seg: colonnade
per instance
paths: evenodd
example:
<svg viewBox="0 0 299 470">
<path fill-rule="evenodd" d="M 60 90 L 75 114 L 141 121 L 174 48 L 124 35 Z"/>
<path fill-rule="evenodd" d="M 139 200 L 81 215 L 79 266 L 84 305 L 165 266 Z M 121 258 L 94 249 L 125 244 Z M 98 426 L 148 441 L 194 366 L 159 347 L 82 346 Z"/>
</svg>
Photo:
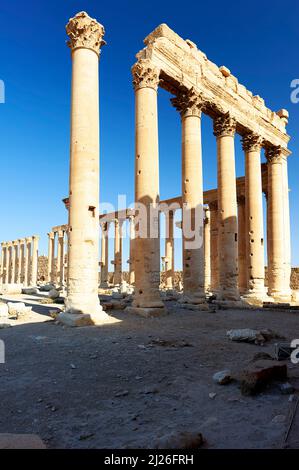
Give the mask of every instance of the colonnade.
<svg viewBox="0 0 299 470">
<path fill-rule="evenodd" d="M 48 234 L 48 259 L 47 274 L 46 281 L 59 286 L 59 287 L 63 287 L 66 281 L 67 263 L 67 252 L 66 248 L 68 237 L 68 229 L 66 225 L 54 227 Z"/>
<path fill-rule="evenodd" d="M 35 235 L 34 236 L 7 242 L 1 242 L 1 284 L 21 284 L 25 286 L 37 286 L 38 260 L 38 250 L 39 236 Z"/>
</svg>

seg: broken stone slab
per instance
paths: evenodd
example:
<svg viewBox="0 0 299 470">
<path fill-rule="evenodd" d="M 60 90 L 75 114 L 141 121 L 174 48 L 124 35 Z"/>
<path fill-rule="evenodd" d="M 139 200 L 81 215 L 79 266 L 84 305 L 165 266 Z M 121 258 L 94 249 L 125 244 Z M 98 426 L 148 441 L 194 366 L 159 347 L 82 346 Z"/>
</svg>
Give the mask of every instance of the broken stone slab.
<svg viewBox="0 0 299 470">
<path fill-rule="evenodd" d="M 230 383 L 232 380 L 231 371 L 229 370 L 224 370 L 218 372 L 213 375 L 213 380 L 220 385 L 224 385 Z"/>
<path fill-rule="evenodd" d="M 109 316 L 103 311 L 99 312 L 101 313 L 95 314 L 72 313 L 66 312 L 62 312 L 57 315 L 56 320 L 60 323 L 72 327 L 77 327 L 94 326 L 118 322 L 119 320 Z"/>
<path fill-rule="evenodd" d="M 9 315 L 17 318 L 21 315 L 27 314 L 31 312 L 32 311 L 32 307 L 24 305 L 26 304 L 22 302 L 9 302 L 7 303 Z"/>
<path fill-rule="evenodd" d="M 1 301 L 0 306 L 0 319 L 2 320 L 3 318 L 7 319 L 9 314 L 8 305 L 6 303 L 2 303 Z"/>
<path fill-rule="evenodd" d="M 125 312 L 129 314 L 138 315 L 144 317 L 144 318 L 157 317 L 168 315 L 168 312 L 166 308 L 162 307 L 151 307 L 147 308 L 143 307 L 134 307 L 128 306 L 125 308 Z"/>
<path fill-rule="evenodd" d="M 172 432 L 174 433 L 167 434 L 159 438 L 156 442 L 153 447 L 155 449 L 196 449 L 202 446 L 204 440 L 202 434 L 198 432 Z"/>
<path fill-rule="evenodd" d="M 281 381 L 285 382 L 287 379 L 287 365 L 270 360 L 260 360 L 250 364 L 241 372 L 240 377 L 240 383 L 241 393 L 244 395 L 254 395 L 259 393 L 264 390 L 267 385 L 274 381 Z"/>
<path fill-rule="evenodd" d="M 4 295 L 17 294 L 21 294 L 22 292 L 23 284 L 2 284 L 0 287 L 0 292 Z"/>
<path fill-rule="evenodd" d="M 5 433 L 0 435 L 0 449 L 46 449 L 45 445 L 39 436 L 32 434 L 13 434 Z"/>
<path fill-rule="evenodd" d="M 248 328 L 243 329 L 235 329 L 227 331 L 227 335 L 230 340 L 238 342 L 245 342 L 259 344 L 263 344 L 267 341 L 272 339 L 281 337 L 276 333 L 268 329 L 262 330 L 256 330 Z"/>
<path fill-rule="evenodd" d="M 31 295 L 35 295 L 39 293 L 39 292 L 38 288 L 34 287 L 30 288 L 23 288 L 22 290 L 22 294 Z"/>
</svg>

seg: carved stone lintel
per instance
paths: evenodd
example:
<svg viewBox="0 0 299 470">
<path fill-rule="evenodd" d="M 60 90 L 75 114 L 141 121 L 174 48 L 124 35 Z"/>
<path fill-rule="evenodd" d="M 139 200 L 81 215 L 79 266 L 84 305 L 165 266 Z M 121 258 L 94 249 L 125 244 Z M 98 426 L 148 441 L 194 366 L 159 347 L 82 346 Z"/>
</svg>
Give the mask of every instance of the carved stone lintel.
<svg viewBox="0 0 299 470">
<path fill-rule="evenodd" d="M 99 55 L 101 46 L 107 44 L 103 39 L 105 32 L 104 27 L 95 20 L 90 17 L 86 12 L 80 12 L 71 18 L 66 26 L 66 31 L 70 39 L 67 43 L 69 47 L 73 50 L 79 48 L 84 48 L 91 49 Z"/>
<path fill-rule="evenodd" d="M 158 89 L 159 82 L 160 80 L 159 76 L 160 72 L 158 68 L 152 64 L 152 62 L 148 59 L 142 59 L 135 63 L 132 68 L 133 84 L 135 91 L 141 88 L 152 88 L 156 90 Z"/>
<path fill-rule="evenodd" d="M 281 163 L 285 160 L 285 158 L 282 153 L 282 149 L 281 146 L 274 146 L 272 147 L 267 147 L 265 150 L 265 156 L 267 160 L 268 164 L 272 164 Z"/>
<path fill-rule="evenodd" d="M 201 117 L 201 111 L 205 103 L 201 94 L 195 92 L 193 87 L 189 90 L 185 91 L 181 91 L 176 97 L 171 99 L 171 102 L 178 112 L 179 111 L 182 117 L 192 116 L 196 116 Z"/>
<path fill-rule="evenodd" d="M 229 113 L 225 113 L 227 114 L 218 117 L 214 119 L 214 135 L 217 137 L 230 136 L 234 136 L 234 135 L 236 131 L 236 121 L 235 119 L 231 117 Z"/>
<path fill-rule="evenodd" d="M 216 200 L 214 201 L 209 202 L 208 206 L 209 205 L 210 212 L 211 211 L 217 211 L 218 209 L 218 201 Z"/>
<path fill-rule="evenodd" d="M 263 140 L 262 139 L 259 135 L 252 133 L 248 133 L 242 137 L 242 146 L 244 151 L 258 151 L 261 149 Z"/>
</svg>

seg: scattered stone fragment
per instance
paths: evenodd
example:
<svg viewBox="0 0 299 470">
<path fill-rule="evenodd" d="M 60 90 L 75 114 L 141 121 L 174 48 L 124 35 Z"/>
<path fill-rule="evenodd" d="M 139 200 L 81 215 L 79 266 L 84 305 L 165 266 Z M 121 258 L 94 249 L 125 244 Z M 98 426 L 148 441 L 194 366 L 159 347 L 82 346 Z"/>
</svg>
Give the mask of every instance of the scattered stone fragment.
<svg viewBox="0 0 299 470">
<path fill-rule="evenodd" d="M 244 395 L 254 395 L 261 392 L 267 385 L 274 381 L 286 381 L 287 377 L 287 368 L 286 364 L 282 364 L 271 360 L 260 360 L 250 364 L 241 372 L 240 376 L 241 382 L 241 393 Z"/>
<path fill-rule="evenodd" d="M 293 394 L 294 390 L 294 387 L 288 382 L 287 382 L 279 385 L 280 390 L 282 394 L 287 395 Z"/>
<path fill-rule="evenodd" d="M 56 289 L 54 288 L 50 290 L 48 294 L 48 297 L 53 300 L 58 298 L 60 296 L 60 292 Z"/>
<path fill-rule="evenodd" d="M 32 311 L 32 307 L 26 306 L 25 303 L 21 302 L 9 302 L 7 303 L 8 307 L 9 316 L 17 318 L 21 315 L 23 315 L 31 312 Z"/>
<path fill-rule="evenodd" d="M 243 329 L 235 329 L 227 331 L 227 335 L 230 340 L 238 342 L 245 342 L 257 344 L 262 345 L 266 342 L 274 338 L 281 338 L 278 334 L 268 329 L 262 330 L 256 330 L 248 328 Z"/>
<path fill-rule="evenodd" d="M 210 399 L 214 399 L 215 398 L 217 394 L 215 393 L 209 393 L 209 397 Z"/>
<path fill-rule="evenodd" d="M 48 292 L 54 289 L 54 285 L 50 284 L 47 284 L 40 286 L 39 290 L 42 292 Z"/>
<path fill-rule="evenodd" d="M 213 375 L 213 380 L 220 385 L 224 385 L 230 383 L 232 380 L 231 371 L 229 370 L 224 370 L 218 372 Z"/>
<path fill-rule="evenodd" d="M 7 320 L 9 313 L 8 305 L 6 303 L 2 303 L 1 301 L 0 306 L 0 319 L 6 318 Z"/>
<path fill-rule="evenodd" d="M 124 391 L 120 391 L 114 394 L 116 395 L 113 396 L 118 397 L 123 397 L 128 395 L 129 393 L 129 391 L 127 390 L 122 390 Z"/>
<path fill-rule="evenodd" d="M 286 416 L 284 415 L 279 415 L 275 416 L 272 420 L 272 423 L 279 424 L 281 424 L 285 422 L 286 420 Z"/>
<path fill-rule="evenodd" d="M 11 327 L 12 325 L 8 323 L 0 323 L 0 329 L 3 329 Z"/>
<path fill-rule="evenodd" d="M 23 288 L 22 290 L 22 294 L 30 295 L 34 295 L 38 294 L 39 291 L 38 288 L 34 287 L 30 288 Z"/>
<path fill-rule="evenodd" d="M 185 432 L 176 432 L 178 433 L 173 432 L 158 439 L 152 448 L 159 449 L 195 449 L 201 447 L 203 443 L 203 437 L 201 433 Z"/>
</svg>

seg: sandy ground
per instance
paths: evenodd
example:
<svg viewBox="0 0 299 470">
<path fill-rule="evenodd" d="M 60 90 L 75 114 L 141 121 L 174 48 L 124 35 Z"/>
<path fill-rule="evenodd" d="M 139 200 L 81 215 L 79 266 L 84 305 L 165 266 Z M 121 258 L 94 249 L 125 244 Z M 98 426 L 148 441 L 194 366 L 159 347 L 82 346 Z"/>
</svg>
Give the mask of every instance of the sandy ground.
<svg viewBox="0 0 299 470">
<path fill-rule="evenodd" d="M 49 448 L 144 448 L 153 446 L 159 437 L 173 432 L 186 431 L 201 432 L 206 440 L 205 448 L 262 448 L 299 447 L 299 409 L 286 444 L 284 438 L 294 406 L 287 395 L 282 395 L 276 385 L 256 397 L 242 397 L 237 382 L 222 386 L 214 383 L 212 377 L 215 372 L 228 368 L 235 372 L 243 368 L 257 352 L 274 353 L 274 340 L 263 346 L 231 342 L 226 336 L 226 330 L 234 328 L 270 328 L 291 340 L 299 336 L 299 313 L 248 311 L 193 312 L 176 308 L 169 302 L 170 314 L 166 317 L 151 319 L 129 316 L 123 311 L 113 311 L 112 314 L 119 322 L 99 327 L 69 328 L 58 325 L 48 315 L 53 306 L 38 304 L 38 298 L 24 295 L 10 298 L 33 305 L 33 313 L 25 319 L 11 322 L 14 327 L 0 330 L 0 338 L 6 342 L 6 364 L 0 364 L 0 433 L 34 433 L 39 435 Z M 290 382 L 299 389 L 299 366 L 288 363 Z M 174 346 L 151 345 L 152 340 L 169 340 Z M 209 398 L 209 393 L 217 393 L 214 399 Z"/>
</svg>

